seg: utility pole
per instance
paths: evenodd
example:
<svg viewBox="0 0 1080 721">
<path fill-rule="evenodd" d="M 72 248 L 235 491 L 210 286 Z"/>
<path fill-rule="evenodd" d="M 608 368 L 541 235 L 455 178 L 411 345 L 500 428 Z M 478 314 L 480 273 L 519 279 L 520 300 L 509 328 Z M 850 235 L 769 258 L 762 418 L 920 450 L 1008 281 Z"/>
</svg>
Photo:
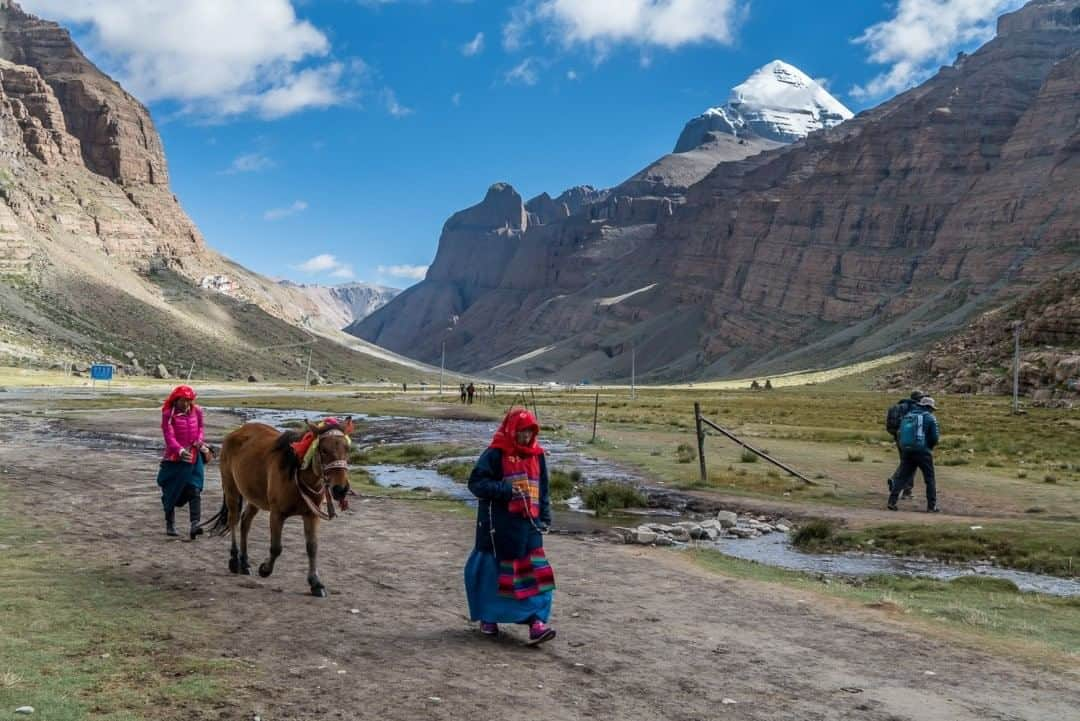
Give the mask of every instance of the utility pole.
<svg viewBox="0 0 1080 721">
<path fill-rule="evenodd" d="M 445 359 L 445 339 L 442 343 L 441 363 L 440 370 L 440 380 L 439 391 L 440 397 L 443 393 L 444 385 Z"/>
<path fill-rule="evenodd" d="M 1021 321 L 1017 321 L 1014 325 L 1014 357 L 1013 390 L 1013 413 L 1018 415 L 1020 411 L 1019 404 L 1019 386 L 1020 362 L 1020 338 L 1023 325 Z"/>
<path fill-rule="evenodd" d="M 632 348 L 632 373 L 631 396 L 632 400 L 636 400 L 636 344 Z"/>
</svg>

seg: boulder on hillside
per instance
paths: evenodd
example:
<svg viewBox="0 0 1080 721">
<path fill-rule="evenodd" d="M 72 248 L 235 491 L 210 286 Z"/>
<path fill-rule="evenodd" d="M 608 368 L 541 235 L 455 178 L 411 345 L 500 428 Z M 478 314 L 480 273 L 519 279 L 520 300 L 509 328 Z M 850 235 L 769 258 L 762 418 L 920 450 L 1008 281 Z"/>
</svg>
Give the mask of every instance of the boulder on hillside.
<svg viewBox="0 0 1080 721">
<path fill-rule="evenodd" d="M 169 379 L 172 377 L 168 370 L 164 364 L 157 364 L 157 365 L 154 371 L 154 377 L 160 379 Z"/>
</svg>

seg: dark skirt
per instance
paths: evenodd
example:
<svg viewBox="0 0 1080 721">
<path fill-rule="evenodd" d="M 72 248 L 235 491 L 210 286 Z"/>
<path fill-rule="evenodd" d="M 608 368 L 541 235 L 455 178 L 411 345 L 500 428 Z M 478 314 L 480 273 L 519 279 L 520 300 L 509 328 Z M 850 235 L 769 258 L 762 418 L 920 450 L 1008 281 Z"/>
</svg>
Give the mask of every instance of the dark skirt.
<svg viewBox="0 0 1080 721">
<path fill-rule="evenodd" d="M 180 461 L 161 461 L 157 481 L 162 491 L 162 505 L 166 514 L 170 513 L 175 507 L 182 507 L 193 497 L 199 495 L 203 489 L 204 481 L 204 462 L 199 454 L 194 464 Z"/>
</svg>

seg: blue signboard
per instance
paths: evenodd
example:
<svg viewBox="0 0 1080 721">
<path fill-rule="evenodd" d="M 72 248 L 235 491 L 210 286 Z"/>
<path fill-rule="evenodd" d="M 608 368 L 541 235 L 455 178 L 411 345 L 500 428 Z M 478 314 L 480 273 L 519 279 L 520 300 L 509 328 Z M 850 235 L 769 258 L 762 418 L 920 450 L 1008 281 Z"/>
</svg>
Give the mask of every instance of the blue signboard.
<svg viewBox="0 0 1080 721">
<path fill-rule="evenodd" d="M 114 373 L 114 366 L 107 364 L 95 364 L 91 366 L 91 378 L 95 381 L 111 381 Z"/>
</svg>

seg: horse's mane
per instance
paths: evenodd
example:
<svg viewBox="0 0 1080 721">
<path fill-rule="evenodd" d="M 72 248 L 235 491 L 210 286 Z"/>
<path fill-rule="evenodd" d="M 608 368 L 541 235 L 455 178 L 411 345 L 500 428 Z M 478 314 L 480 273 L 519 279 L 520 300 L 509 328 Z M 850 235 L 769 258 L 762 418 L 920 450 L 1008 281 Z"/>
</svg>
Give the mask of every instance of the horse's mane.
<svg viewBox="0 0 1080 721">
<path fill-rule="evenodd" d="M 299 441 L 304 435 L 292 430 L 287 430 L 282 432 L 272 447 L 272 452 L 278 455 L 282 468 L 288 472 L 295 470 L 300 465 L 300 460 L 296 455 L 292 447 L 292 444 Z"/>
</svg>

